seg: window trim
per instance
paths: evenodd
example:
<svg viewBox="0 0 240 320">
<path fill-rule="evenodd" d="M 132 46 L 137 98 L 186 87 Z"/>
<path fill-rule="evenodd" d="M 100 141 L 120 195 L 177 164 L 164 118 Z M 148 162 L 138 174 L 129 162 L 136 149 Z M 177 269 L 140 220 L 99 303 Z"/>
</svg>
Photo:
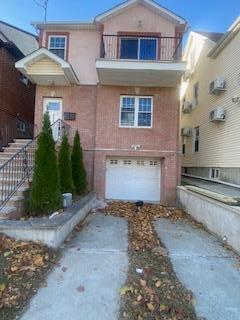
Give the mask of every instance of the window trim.
<svg viewBox="0 0 240 320">
<path fill-rule="evenodd" d="M 69 53 L 69 32 L 46 32 L 46 37 L 45 46 L 49 51 L 50 47 L 50 38 L 53 37 L 65 37 L 65 49 L 64 60 L 68 61 Z"/>
<path fill-rule="evenodd" d="M 193 132 L 192 147 L 192 153 L 194 154 L 199 152 L 200 150 L 200 126 L 198 126 L 200 125 L 196 126 L 193 128 Z M 196 128 L 198 128 L 198 148 L 197 152 L 195 149 L 196 137 Z"/>
<path fill-rule="evenodd" d="M 119 118 L 119 128 L 124 128 L 141 129 L 152 129 L 153 127 L 153 96 L 144 96 L 126 95 L 121 95 L 120 98 Z M 127 126 L 121 125 L 121 120 L 122 104 L 123 98 L 135 98 L 135 102 L 134 106 L 135 108 L 134 121 L 134 125 L 132 126 Z M 151 100 L 151 126 L 138 126 L 138 122 L 139 106 L 139 99 L 141 98 L 150 98 Z"/>
<path fill-rule="evenodd" d="M 140 37 L 129 36 L 123 35 L 125 36 L 120 36 L 120 41 L 119 52 L 118 54 L 120 59 L 125 60 L 129 60 L 148 61 L 156 61 L 158 60 L 159 52 L 159 39 L 156 37 L 148 36 L 150 37 L 138 36 Z M 121 58 L 121 52 L 122 44 L 122 40 L 136 40 L 138 41 L 137 52 L 137 58 L 131 58 L 133 59 L 125 58 Z M 155 57 L 154 59 L 142 59 L 140 58 L 141 54 L 141 40 L 154 40 L 156 44 L 156 48 Z"/>
<path fill-rule="evenodd" d="M 199 87 L 200 89 L 199 85 L 199 81 L 198 81 L 194 83 L 193 88 L 193 106 L 194 108 L 198 106 L 199 104 Z M 197 89 L 197 96 L 196 93 L 196 87 Z"/>
</svg>

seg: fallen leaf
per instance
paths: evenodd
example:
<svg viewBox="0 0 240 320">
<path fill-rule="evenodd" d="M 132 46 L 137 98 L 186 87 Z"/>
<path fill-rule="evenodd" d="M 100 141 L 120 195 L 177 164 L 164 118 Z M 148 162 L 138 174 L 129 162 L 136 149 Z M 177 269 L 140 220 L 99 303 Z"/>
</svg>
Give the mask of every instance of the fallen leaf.
<svg viewBox="0 0 240 320">
<path fill-rule="evenodd" d="M 158 280 L 155 284 L 155 285 L 158 289 L 161 285 L 161 281 Z"/>
<path fill-rule="evenodd" d="M 155 309 L 154 305 L 151 303 L 147 303 L 147 307 L 150 311 L 154 311 Z"/>
<path fill-rule="evenodd" d="M 140 279 L 140 284 L 142 287 L 146 287 L 146 280 Z"/>
<path fill-rule="evenodd" d="M 120 295 L 124 295 L 129 292 L 133 293 L 133 289 L 134 290 L 132 286 L 125 286 L 123 287 L 119 289 L 118 288 L 118 293 L 119 291 Z"/>
<path fill-rule="evenodd" d="M 6 286 L 5 285 L 4 283 L 0 283 L 0 292 L 3 292 L 4 291 Z"/>
<path fill-rule="evenodd" d="M 33 263 L 36 267 L 40 267 L 44 265 L 43 258 L 43 256 L 39 255 L 38 255 L 34 258 Z"/>
</svg>

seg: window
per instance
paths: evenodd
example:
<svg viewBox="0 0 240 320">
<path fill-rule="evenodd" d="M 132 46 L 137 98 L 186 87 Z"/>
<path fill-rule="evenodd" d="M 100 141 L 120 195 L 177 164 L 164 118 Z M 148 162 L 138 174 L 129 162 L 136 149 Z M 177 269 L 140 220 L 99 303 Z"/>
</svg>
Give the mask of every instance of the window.
<svg viewBox="0 0 240 320">
<path fill-rule="evenodd" d="M 120 127 L 128 127 L 151 128 L 152 126 L 152 116 L 153 102 L 153 98 L 151 97 L 126 96 L 125 96 L 121 96 L 120 111 Z"/>
<path fill-rule="evenodd" d="M 210 170 L 210 176 L 209 174 L 210 179 L 219 179 L 220 177 L 220 169 L 212 168 Z"/>
<path fill-rule="evenodd" d="M 199 150 L 199 126 L 198 126 L 194 128 L 193 137 L 193 152 L 198 152 Z"/>
<path fill-rule="evenodd" d="M 67 40 L 66 36 L 60 36 L 52 35 L 54 36 L 49 36 L 48 48 L 49 50 L 50 51 L 55 54 L 59 57 L 63 59 L 66 59 L 66 44 Z"/>
<path fill-rule="evenodd" d="M 120 59 L 129 59 L 148 60 L 156 60 L 157 58 L 157 39 L 153 38 L 140 38 L 123 37 L 121 38 L 120 53 Z"/>
<path fill-rule="evenodd" d="M 193 88 L 193 105 L 194 107 L 198 105 L 199 93 L 199 82 L 195 83 L 195 84 Z"/>
<path fill-rule="evenodd" d="M 186 151 L 186 139 L 187 138 L 183 137 L 182 148 L 182 154 L 185 155 Z"/>
<path fill-rule="evenodd" d="M 27 77 L 24 75 L 22 73 L 19 80 L 25 85 L 28 86 L 29 85 L 29 81 Z"/>
<path fill-rule="evenodd" d="M 17 123 L 17 131 L 24 132 L 26 132 L 26 123 L 20 120 L 18 120 Z"/>
</svg>

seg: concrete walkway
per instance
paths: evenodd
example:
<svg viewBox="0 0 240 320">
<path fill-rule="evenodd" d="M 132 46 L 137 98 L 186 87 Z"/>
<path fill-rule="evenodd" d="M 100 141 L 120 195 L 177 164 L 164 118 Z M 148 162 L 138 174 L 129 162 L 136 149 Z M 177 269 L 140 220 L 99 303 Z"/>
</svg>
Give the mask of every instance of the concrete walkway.
<svg viewBox="0 0 240 320">
<path fill-rule="evenodd" d="M 32 300 L 29 307 L 21 319 L 24 320 L 79 320 L 117 320 L 118 318 L 120 299 L 118 289 L 124 285 L 127 275 L 128 267 L 127 244 L 127 223 L 124 219 L 96 214 L 98 215 L 90 215 L 87 219 L 87 223 L 79 233 L 69 241 L 63 252 L 59 267 L 54 269 L 48 278 L 46 287 L 40 289 L 37 294 Z"/>
<path fill-rule="evenodd" d="M 182 176 L 182 182 L 183 184 L 187 184 L 195 186 L 214 192 L 222 194 L 226 196 L 232 197 L 235 198 L 240 198 L 240 188 L 238 188 L 222 184 L 215 182 L 208 181 L 206 180 L 189 177 Z"/>
<path fill-rule="evenodd" d="M 230 251 L 226 250 L 216 238 L 205 231 L 196 228 L 188 222 L 180 221 L 173 223 L 169 220 L 163 219 L 158 219 L 155 223 L 155 227 L 158 235 L 169 251 L 170 257 L 179 280 L 189 289 L 193 292 L 196 300 L 196 311 L 198 315 L 208 320 L 240 320 L 240 270 L 239 257 Z"/>
</svg>

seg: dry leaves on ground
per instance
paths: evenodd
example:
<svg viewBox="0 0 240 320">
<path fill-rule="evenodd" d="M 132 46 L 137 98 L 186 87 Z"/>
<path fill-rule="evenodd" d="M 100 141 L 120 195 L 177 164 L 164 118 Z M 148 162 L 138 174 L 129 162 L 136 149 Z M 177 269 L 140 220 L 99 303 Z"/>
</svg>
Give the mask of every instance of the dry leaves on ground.
<svg viewBox="0 0 240 320">
<path fill-rule="evenodd" d="M 110 203 L 103 211 L 107 214 L 127 218 L 129 223 L 129 256 L 130 264 L 127 282 L 125 286 L 119 290 L 122 297 L 121 319 L 134 320 L 195 320 L 194 301 L 191 292 L 185 289 L 178 280 L 174 272 L 166 249 L 161 243 L 156 234 L 152 223 L 155 218 L 169 218 L 173 220 L 184 219 L 189 219 L 188 215 L 181 210 L 174 208 L 169 208 L 155 204 L 144 204 L 143 207 L 137 208 L 135 204 L 127 202 L 119 202 L 115 201 Z M 142 269 L 142 273 L 137 271 Z"/>
<path fill-rule="evenodd" d="M 30 296 L 35 292 L 42 281 L 44 275 L 50 268 L 54 262 L 56 257 L 54 253 L 39 243 L 35 243 L 22 241 L 17 241 L 4 235 L 0 235 L 0 320 L 9 320 L 14 319 L 16 315 L 26 303 Z"/>
</svg>

